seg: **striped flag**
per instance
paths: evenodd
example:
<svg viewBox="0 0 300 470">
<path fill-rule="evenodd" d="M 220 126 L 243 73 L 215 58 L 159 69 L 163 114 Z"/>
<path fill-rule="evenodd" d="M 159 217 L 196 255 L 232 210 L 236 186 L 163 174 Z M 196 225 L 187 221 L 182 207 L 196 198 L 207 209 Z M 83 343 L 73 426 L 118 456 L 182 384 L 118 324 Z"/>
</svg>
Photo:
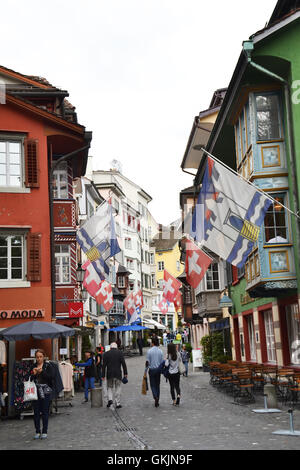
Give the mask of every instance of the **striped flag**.
<svg viewBox="0 0 300 470">
<path fill-rule="evenodd" d="M 205 247 L 231 264 L 239 268 L 243 267 L 259 236 L 260 228 L 264 221 L 266 213 L 272 202 L 269 198 L 213 159 L 208 156 L 205 174 L 202 184 L 202 188 L 193 216 L 192 231 L 190 235 Z"/>
</svg>

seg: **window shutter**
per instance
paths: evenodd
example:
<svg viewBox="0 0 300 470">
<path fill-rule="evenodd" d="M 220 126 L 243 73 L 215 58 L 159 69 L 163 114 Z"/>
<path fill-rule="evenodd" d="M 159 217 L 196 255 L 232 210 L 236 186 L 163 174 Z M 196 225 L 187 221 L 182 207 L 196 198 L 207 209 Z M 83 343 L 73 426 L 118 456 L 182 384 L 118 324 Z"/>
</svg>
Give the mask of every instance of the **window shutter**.
<svg viewBox="0 0 300 470">
<path fill-rule="evenodd" d="M 27 237 L 27 280 L 35 282 L 41 281 L 41 233 L 29 233 Z"/>
<path fill-rule="evenodd" d="M 38 140 L 31 140 L 29 139 L 24 142 L 25 167 L 25 187 L 36 188 L 40 187 L 39 176 L 39 172 L 38 149 Z"/>
</svg>

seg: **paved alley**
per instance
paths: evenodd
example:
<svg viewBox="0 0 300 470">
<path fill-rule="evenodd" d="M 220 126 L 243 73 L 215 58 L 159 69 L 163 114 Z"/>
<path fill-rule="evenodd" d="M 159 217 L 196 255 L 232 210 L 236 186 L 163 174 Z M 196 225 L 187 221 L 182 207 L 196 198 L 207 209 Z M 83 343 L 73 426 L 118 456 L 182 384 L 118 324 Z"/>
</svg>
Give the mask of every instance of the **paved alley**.
<svg viewBox="0 0 300 470">
<path fill-rule="evenodd" d="M 0 449 L 5 450 L 108 450 L 112 451 L 123 450 L 252 450 L 299 450 L 300 438 L 273 435 L 272 432 L 281 429 L 289 429 L 289 417 L 285 406 L 282 413 L 273 415 L 257 415 L 251 410 L 263 407 L 263 397 L 258 397 L 256 404 L 243 406 L 233 404 L 232 397 L 219 392 L 209 385 L 209 374 L 192 370 L 188 378 L 181 377 L 182 399 L 181 407 L 173 407 L 168 384 L 162 376 L 160 406 L 156 410 L 150 389 L 146 397 L 141 394 L 141 387 L 145 358 L 138 356 L 127 359 L 129 374 L 129 384 L 122 386 L 122 410 L 107 409 L 105 401 L 103 408 L 91 408 L 90 403 L 82 404 L 83 393 L 77 393 L 72 402 L 72 406 L 60 407 L 57 414 L 52 414 L 49 421 L 48 439 L 44 441 L 33 441 L 34 429 L 32 417 L 26 417 L 22 420 L 17 419 L 0 421 Z M 295 430 L 300 429 L 300 412 L 295 410 Z"/>
</svg>

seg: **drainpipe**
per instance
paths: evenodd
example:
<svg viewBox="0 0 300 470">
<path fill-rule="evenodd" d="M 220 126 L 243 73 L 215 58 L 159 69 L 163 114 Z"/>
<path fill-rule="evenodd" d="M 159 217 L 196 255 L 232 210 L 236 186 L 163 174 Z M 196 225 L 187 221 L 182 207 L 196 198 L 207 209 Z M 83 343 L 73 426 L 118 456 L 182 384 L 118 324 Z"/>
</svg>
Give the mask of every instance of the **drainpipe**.
<svg viewBox="0 0 300 470">
<path fill-rule="evenodd" d="M 85 146 L 81 148 L 63 156 L 53 163 L 49 170 L 49 191 L 50 213 L 50 239 L 51 261 L 51 280 L 52 302 L 52 319 L 56 318 L 56 299 L 55 276 L 55 265 L 54 242 L 54 231 L 53 208 L 53 173 L 60 163 L 73 158 L 80 153 L 89 149 L 90 147 L 90 143 Z M 52 150 L 51 152 L 51 159 L 52 157 Z"/>
<path fill-rule="evenodd" d="M 267 75 L 273 79 L 282 83 L 284 89 L 287 117 L 287 128 L 290 151 L 290 161 L 291 175 L 293 186 L 293 196 L 295 211 L 297 214 L 296 226 L 297 238 L 297 251 L 300 256 L 300 220 L 299 193 L 296 169 L 296 161 L 295 138 L 292 114 L 292 106 L 291 89 L 288 81 L 262 66 L 254 62 L 251 57 L 254 46 L 253 41 L 250 40 L 244 41 L 243 46 L 244 51 L 248 58 L 248 64 L 259 71 Z"/>
</svg>

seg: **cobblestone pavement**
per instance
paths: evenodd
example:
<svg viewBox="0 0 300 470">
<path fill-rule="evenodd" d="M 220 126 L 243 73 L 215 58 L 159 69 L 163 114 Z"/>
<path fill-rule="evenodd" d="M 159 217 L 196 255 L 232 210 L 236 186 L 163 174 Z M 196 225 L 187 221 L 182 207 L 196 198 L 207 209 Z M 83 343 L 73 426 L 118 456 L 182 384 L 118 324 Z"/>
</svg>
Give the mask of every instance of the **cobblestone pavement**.
<svg viewBox="0 0 300 470">
<path fill-rule="evenodd" d="M 168 384 L 162 376 L 160 407 L 155 409 L 150 389 L 146 397 L 141 394 L 141 385 L 144 369 L 145 357 L 136 356 L 126 359 L 129 372 L 129 383 L 122 386 L 122 410 L 107 409 L 105 401 L 103 408 L 91 408 L 90 403 L 82 404 L 83 393 L 77 393 L 72 402 L 73 406 L 60 407 L 57 414 L 50 415 L 49 424 L 48 439 L 44 441 L 33 441 L 34 429 L 32 417 L 26 417 L 22 420 L 12 419 L 0 421 L 0 450 L 107 450 L 111 451 L 143 449 L 162 450 L 298 450 L 300 446 L 300 437 L 277 436 L 271 433 L 277 430 L 288 430 L 290 426 L 287 406 L 279 406 L 282 410 L 282 414 L 268 414 L 262 415 L 253 413 L 252 409 L 263 408 L 263 396 L 258 396 L 255 404 L 241 406 L 233 403 L 233 398 L 218 391 L 209 385 L 209 374 L 201 372 L 193 372 L 190 365 L 190 376 L 181 378 L 182 399 L 180 407 L 173 407 Z M 295 430 L 300 430 L 300 411 L 296 410 L 294 414 Z"/>
</svg>

